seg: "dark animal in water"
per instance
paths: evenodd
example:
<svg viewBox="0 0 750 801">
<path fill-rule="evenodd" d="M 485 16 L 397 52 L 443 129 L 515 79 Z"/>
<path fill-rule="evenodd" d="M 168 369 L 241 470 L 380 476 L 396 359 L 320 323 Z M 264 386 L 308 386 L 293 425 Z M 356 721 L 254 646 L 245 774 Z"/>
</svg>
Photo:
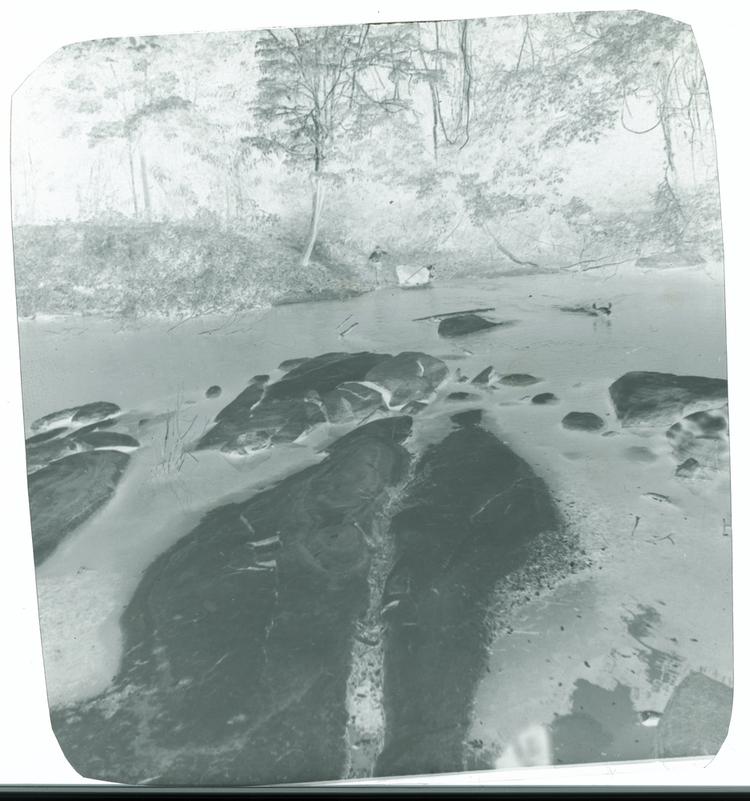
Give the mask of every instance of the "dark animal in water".
<svg viewBox="0 0 750 801">
<path fill-rule="evenodd" d="M 611 315 L 612 305 L 611 302 L 606 306 L 599 306 L 595 303 L 592 304 L 592 308 L 597 312 L 608 316 Z"/>
</svg>

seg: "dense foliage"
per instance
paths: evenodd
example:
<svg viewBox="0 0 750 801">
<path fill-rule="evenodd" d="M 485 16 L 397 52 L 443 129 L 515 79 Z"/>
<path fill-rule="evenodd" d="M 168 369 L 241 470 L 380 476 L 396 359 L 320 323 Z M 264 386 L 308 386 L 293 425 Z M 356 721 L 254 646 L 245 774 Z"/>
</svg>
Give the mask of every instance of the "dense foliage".
<svg viewBox="0 0 750 801">
<path fill-rule="evenodd" d="M 508 269 L 587 268 L 645 255 L 688 252 L 707 258 L 721 258 L 718 190 L 712 124 L 705 76 L 691 30 L 675 20 L 637 12 L 605 12 L 182 36 L 100 40 L 63 47 L 31 77 L 14 98 L 13 183 L 19 299 L 22 313 L 57 310 L 193 311 L 277 302 L 281 298 L 362 290 L 370 285 L 366 256 L 379 244 L 397 261 L 424 260 L 438 264 L 442 275 L 479 275 Z"/>
</svg>

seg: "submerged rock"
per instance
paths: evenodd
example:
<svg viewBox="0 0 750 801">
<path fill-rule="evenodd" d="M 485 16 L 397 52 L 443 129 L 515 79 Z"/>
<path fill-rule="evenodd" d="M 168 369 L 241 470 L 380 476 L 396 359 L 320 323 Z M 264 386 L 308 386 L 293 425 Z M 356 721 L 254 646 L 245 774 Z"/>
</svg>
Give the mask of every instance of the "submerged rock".
<svg viewBox="0 0 750 801">
<path fill-rule="evenodd" d="M 72 418 L 75 423 L 83 423 L 101 420 L 108 418 L 120 413 L 121 410 L 119 406 L 113 403 L 101 401 L 83 405 L 77 408 Z"/>
<path fill-rule="evenodd" d="M 33 473 L 28 480 L 31 523 L 35 562 L 39 564 L 46 559 L 65 537 L 110 499 L 129 461 L 127 454 L 112 450 L 96 450 L 66 456 Z"/>
<path fill-rule="evenodd" d="M 45 467 L 55 461 L 79 452 L 83 449 L 72 436 L 66 435 L 34 442 L 27 441 L 26 448 L 27 473 L 31 473 Z"/>
<path fill-rule="evenodd" d="M 458 392 L 453 392 L 447 395 L 447 400 L 458 401 L 473 400 L 479 397 L 474 393 L 467 392 L 461 391 L 456 391 Z"/>
<path fill-rule="evenodd" d="M 25 442 L 27 448 L 33 447 L 43 442 L 57 438 L 70 432 L 70 429 L 66 427 L 59 427 L 57 428 L 49 429 L 40 433 L 27 438 Z"/>
<path fill-rule="evenodd" d="M 99 401 L 57 411 L 44 416 L 32 422 L 31 427 L 32 431 L 42 431 L 61 423 L 68 425 L 72 423 L 83 424 L 108 418 L 120 413 L 120 407 L 113 403 L 104 401 Z"/>
<path fill-rule="evenodd" d="M 293 369 L 309 361 L 311 357 L 300 357 L 298 358 L 293 358 L 283 361 L 279 365 L 279 369 L 286 371 Z"/>
<path fill-rule="evenodd" d="M 325 460 L 292 476 L 247 501 L 218 507 L 149 567 L 122 617 L 123 659 L 112 690 L 93 700 L 53 713 L 53 728 L 70 763 L 86 776 L 132 784 L 155 778 L 162 784 L 230 785 L 314 781 L 341 776 L 345 766 L 346 696 L 352 645 L 357 620 L 368 607 L 370 543 L 376 536 L 375 523 L 393 487 L 405 478 L 410 458 L 399 442 L 410 432 L 410 418 L 393 418 L 364 425 L 332 445 Z"/>
<path fill-rule="evenodd" d="M 654 425 L 674 422 L 685 415 L 687 408 L 696 404 L 709 408 L 727 399 L 727 381 L 723 379 L 709 378 L 696 376 L 680 376 L 672 374 L 655 372 L 630 372 L 617 379 L 608 389 L 618 418 L 624 426 L 647 425 Z"/>
<path fill-rule="evenodd" d="M 625 457 L 630 461 L 640 463 L 650 463 L 656 461 L 658 457 L 648 448 L 644 446 L 629 446 L 624 453 Z"/>
<path fill-rule="evenodd" d="M 327 353 L 317 357 L 304 360 L 292 368 L 278 381 L 269 384 L 267 375 L 255 376 L 240 394 L 216 415 L 216 424 L 197 442 L 196 449 L 219 448 L 226 450 L 252 451 L 278 443 L 291 442 L 328 419 L 338 422 L 353 419 L 360 411 L 373 410 L 373 404 L 382 402 L 377 391 L 359 384 L 374 366 L 391 358 L 388 354 L 360 353 Z"/>
<path fill-rule="evenodd" d="M 542 379 L 536 377 L 528 374 L 524 374 L 509 374 L 501 377 L 500 382 L 502 384 L 510 386 L 527 386 L 541 382 Z"/>
<path fill-rule="evenodd" d="M 536 394 L 531 399 L 531 403 L 537 405 L 545 405 L 557 403 L 559 399 L 557 397 L 554 393 L 548 392 Z"/>
<path fill-rule="evenodd" d="M 140 447 L 140 443 L 133 437 L 129 435 L 112 431 L 95 431 L 77 432 L 71 435 L 71 439 L 85 449 L 117 449 L 134 450 Z"/>
<path fill-rule="evenodd" d="M 448 366 L 441 360 L 421 352 L 402 352 L 397 355 L 383 359 L 367 373 L 366 380 L 386 389 L 390 395 L 389 404 L 390 408 L 396 408 L 409 402 L 428 398 L 448 375 Z"/>
<path fill-rule="evenodd" d="M 557 515 L 545 485 L 513 451 L 465 416 L 463 424 L 438 444 L 428 448 L 415 467 L 413 478 L 399 501 L 400 510 L 390 522 L 396 561 L 387 579 L 382 600 L 382 617 L 386 627 L 384 638 L 384 672 L 385 742 L 373 775 L 380 776 L 459 771 L 465 769 L 465 745 L 477 683 L 485 670 L 489 632 L 485 618 L 496 582 L 523 563 L 537 535 L 556 526 Z"/>
<path fill-rule="evenodd" d="M 501 326 L 508 325 L 508 322 L 494 322 L 476 314 L 466 314 L 453 316 L 441 320 L 438 326 L 438 335 L 445 337 L 453 337 L 462 336 Z"/>
<path fill-rule="evenodd" d="M 462 427 L 478 425 L 482 422 L 483 416 L 483 411 L 480 409 L 473 409 L 451 415 L 450 420 L 457 426 Z"/>
<path fill-rule="evenodd" d="M 216 385 L 212 385 L 206 390 L 205 395 L 206 398 L 215 398 L 220 396 L 222 392 L 221 386 Z"/>
<path fill-rule="evenodd" d="M 569 413 L 563 418 L 562 423 L 563 427 L 574 430 L 589 431 L 597 431 L 604 427 L 605 421 L 599 416 L 590 412 L 578 412 L 574 411 Z"/>
<path fill-rule="evenodd" d="M 278 381 L 269 384 L 267 375 L 256 375 L 242 392 L 216 415 L 216 425 L 204 434 L 196 445 L 196 449 L 217 448 L 229 451 L 248 452 L 283 442 L 292 442 L 316 426 L 329 420 L 336 422 L 348 421 L 375 409 L 383 402 L 377 390 L 359 384 L 373 367 L 391 358 L 388 354 L 362 352 L 358 353 L 325 353 L 312 359 L 294 360 L 296 364 Z"/>
<path fill-rule="evenodd" d="M 693 459 L 708 467 L 718 469 L 728 463 L 729 453 L 728 410 L 726 406 L 706 411 L 700 411 L 689 415 L 669 428 L 666 435 L 672 447 L 674 456 L 679 460 Z"/>
<path fill-rule="evenodd" d="M 500 382 L 500 376 L 494 369 L 492 365 L 490 365 L 482 370 L 470 383 L 487 386 L 492 386 Z"/>
<path fill-rule="evenodd" d="M 245 433 L 252 427 L 251 418 L 252 411 L 263 397 L 266 381 L 257 376 L 245 389 L 216 415 L 215 420 L 216 425 L 203 435 L 198 442 L 196 448 L 198 450 L 235 444 L 238 437 Z"/>
<path fill-rule="evenodd" d="M 700 468 L 699 462 L 694 458 L 689 458 L 676 467 L 675 476 L 683 478 L 690 478 L 694 477 Z"/>
</svg>

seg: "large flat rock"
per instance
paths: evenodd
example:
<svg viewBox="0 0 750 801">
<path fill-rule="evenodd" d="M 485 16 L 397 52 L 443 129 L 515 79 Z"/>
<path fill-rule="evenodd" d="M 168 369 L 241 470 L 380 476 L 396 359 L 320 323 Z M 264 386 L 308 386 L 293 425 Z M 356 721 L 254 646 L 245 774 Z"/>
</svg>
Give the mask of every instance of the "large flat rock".
<svg viewBox="0 0 750 801">
<path fill-rule="evenodd" d="M 85 776 L 131 783 L 222 785 L 273 783 L 332 779 L 342 774 L 345 762 L 346 690 L 355 620 L 367 609 L 371 535 L 375 516 L 381 511 L 389 489 L 404 478 L 410 458 L 399 442 L 410 432 L 410 419 L 401 417 L 375 421 L 359 428 L 334 444 L 325 460 L 296 474 L 247 501 L 219 507 L 149 567 L 122 617 L 124 656 L 112 690 L 89 702 L 53 714 L 54 729 L 70 763 Z"/>
<path fill-rule="evenodd" d="M 35 562 L 39 564 L 50 555 L 64 538 L 110 499 L 130 459 L 129 454 L 111 450 L 96 450 L 66 456 L 33 473 L 28 479 L 31 523 Z"/>
<path fill-rule="evenodd" d="M 727 400 L 727 381 L 723 379 L 694 376 L 682 376 L 668 373 L 635 371 L 627 373 L 615 381 L 608 390 L 618 418 L 622 424 L 627 426 L 671 424 L 685 415 L 696 404 L 715 406 Z"/>
<path fill-rule="evenodd" d="M 460 427 L 424 453 L 399 504 L 402 510 L 392 519 L 391 531 L 395 541 L 395 563 L 386 583 L 382 611 L 386 622 L 384 675 L 385 745 L 377 763 L 376 776 L 460 771 L 465 769 L 464 748 L 476 685 L 484 669 L 489 632 L 486 626 L 487 607 L 497 581 L 524 562 L 527 548 L 540 532 L 556 527 L 556 512 L 545 485 L 513 451 L 477 424 L 480 416 L 453 416 Z"/>
</svg>

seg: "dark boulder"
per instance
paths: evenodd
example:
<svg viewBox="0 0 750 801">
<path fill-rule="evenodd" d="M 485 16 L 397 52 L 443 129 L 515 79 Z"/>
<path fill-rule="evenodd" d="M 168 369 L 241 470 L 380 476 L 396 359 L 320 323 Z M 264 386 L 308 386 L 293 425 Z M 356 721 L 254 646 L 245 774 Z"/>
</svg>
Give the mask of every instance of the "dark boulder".
<svg viewBox="0 0 750 801">
<path fill-rule="evenodd" d="M 569 413 L 563 418 L 562 423 L 563 427 L 573 430 L 588 431 L 597 431 L 604 427 L 605 421 L 599 416 L 590 412 L 574 412 Z"/>
<path fill-rule="evenodd" d="M 359 403 L 352 393 L 352 385 L 363 380 L 374 366 L 391 357 L 386 354 L 360 353 L 328 353 L 305 360 L 293 367 L 278 381 L 269 384 L 266 375 L 256 376 L 240 394 L 216 415 L 216 425 L 203 435 L 197 444 L 196 449 L 220 448 L 226 450 L 251 451 L 277 443 L 293 441 L 316 425 L 326 422 L 331 412 L 336 420 L 351 419 L 356 412 L 349 413 L 344 401 Z M 368 389 L 366 406 L 377 397 L 377 391 Z M 345 386 L 344 391 L 338 392 L 340 386 Z"/>
<path fill-rule="evenodd" d="M 86 404 L 77 408 L 72 418 L 74 423 L 87 423 L 105 419 L 120 413 L 121 410 L 119 406 L 113 403 L 103 401 Z"/>
<path fill-rule="evenodd" d="M 476 314 L 465 314 L 449 317 L 441 320 L 438 326 L 438 335 L 445 337 L 453 337 L 462 336 L 510 324 L 507 322 L 494 322 Z"/>
<path fill-rule="evenodd" d="M 714 409 L 692 413 L 670 427 L 666 434 L 676 458 L 682 460 L 693 458 L 705 466 L 717 469 L 728 462 L 729 452 L 729 439 L 727 406 Z"/>
<path fill-rule="evenodd" d="M 509 386 L 518 386 L 522 387 L 527 386 L 541 382 L 542 379 L 536 377 L 528 374 L 511 374 L 505 375 L 500 378 L 500 383 Z"/>
<path fill-rule="evenodd" d="M 674 422 L 685 415 L 686 408 L 694 404 L 710 404 L 714 402 L 727 402 L 727 380 L 695 376 L 681 376 L 673 374 L 654 372 L 630 372 L 617 379 L 608 389 L 618 418 L 624 426 L 655 425 Z"/>
<path fill-rule="evenodd" d="M 335 389 L 321 397 L 329 421 L 337 423 L 358 419 L 380 408 L 386 408 L 380 392 L 373 387 L 356 382 L 344 382 Z"/>
<path fill-rule="evenodd" d="M 75 454 L 59 459 L 29 476 L 28 483 L 32 533 L 35 562 L 39 564 L 46 559 L 65 537 L 111 498 L 130 458 L 127 454 L 111 450 L 99 450 Z"/>
<path fill-rule="evenodd" d="M 461 412 L 451 415 L 450 419 L 457 427 L 464 427 L 477 426 L 481 424 L 483 417 L 483 413 L 481 409 L 471 409 L 466 411 Z"/>
<path fill-rule="evenodd" d="M 100 449 L 115 448 L 136 449 L 141 445 L 136 439 L 129 435 L 113 431 L 98 431 L 76 432 L 70 435 L 71 439 L 86 449 Z"/>
<path fill-rule="evenodd" d="M 484 369 L 472 379 L 472 384 L 487 386 L 491 386 L 499 382 L 500 376 L 497 374 L 492 365 L 484 368 Z"/>
<path fill-rule="evenodd" d="M 250 412 L 260 400 L 263 396 L 266 383 L 267 380 L 259 380 L 257 376 L 245 389 L 226 406 L 218 412 L 215 418 L 216 423 L 223 422 L 234 425 L 242 425 Z"/>
<path fill-rule="evenodd" d="M 630 461 L 638 463 L 650 463 L 656 461 L 658 457 L 648 448 L 644 446 L 629 446 L 624 453 L 625 457 Z"/>
<path fill-rule="evenodd" d="M 199 525 L 149 566 L 121 619 L 124 640 L 122 661 L 112 689 L 96 699 L 53 713 L 53 728 L 70 763 L 87 777 L 137 784 L 149 779 L 165 785 L 250 785 L 329 780 L 343 775 L 346 760 L 347 686 L 356 621 L 368 607 L 370 540 L 376 536 L 376 522 L 394 486 L 404 480 L 410 459 L 399 441 L 410 432 L 410 420 L 399 418 L 366 424 L 335 443 L 325 459 L 246 501 L 224 505 L 207 514 Z"/>
<path fill-rule="evenodd" d="M 26 454 L 27 472 L 32 473 L 45 467 L 55 461 L 79 452 L 82 448 L 73 437 L 67 435 L 63 437 L 57 437 L 26 445 Z"/>
<path fill-rule="evenodd" d="M 120 413 L 120 407 L 110 402 L 100 401 L 55 411 L 32 422 L 31 427 L 33 431 L 45 430 L 60 423 L 67 424 L 71 423 L 84 424 L 106 419 Z"/>
<path fill-rule="evenodd" d="M 59 427 L 57 428 L 49 429 L 41 432 L 41 433 L 28 437 L 25 442 L 27 448 L 36 446 L 51 439 L 57 438 L 68 433 L 70 429 L 66 427 Z"/>
<path fill-rule="evenodd" d="M 458 392 L 453 392 L 447 395 L 447 400 L 457 401 L 474 400 L 479 397 L 474 393 L 467 392 L 461 391 L 456 391 Z"/>
<path fill-rule="evenodd" d="M 384 388 L 389 394 L 389 406 L 393 408 L 401 406 L 409 402 L 428 398 L 448 375 L 448 367 L 443 361 L 421 352 L 403 352 L 395 356 L 388 357 L 381 361 L 367 373 L 366 380 Z"/>
<path fill-rule="evenodd" d="M 531 404 L 542 405 L 547 405 L 557 403 L 559 399 L 557 397 L 554 393 L 548 392 L 536 394 L 531 399 Z"/>
<path fill-rule="evenodd" d="M 216 385 L 212 385 L 206 390 L 205 395 L 206 398 L 215 398 L 220 396 L 222 392 L 221 386 Z"/>
<path fill-rule="evenodd" d="M 476 685 L 485 671 L 489 633 L 485 620 L 496 582 L 524 563 L 537 534 L 557 526 L 557 516 L 547 488 L 523 460 L 491 434 L 469 420 L 436 445 L 429 447 L 414 467 L 414 475 L 399 501 L 400 510 L 391 521 L 395 563 L 386 581 L 382 602 L 384 634 L 384 672 L 385 742 L 374 772 L 378 776 L 463 771 L 465 742 L 471 719 Z"/>
<path fill-rule="evenodd" d="M 227 419 L 221 421 L 201 438 L 196 449 L 218 448 L 225 450 L 251 451 L 265 448 L 274 444 L 292 442 L 308 431 L 314 426 L 326 422 L 326 417 L 319 405 L 311 400 L 290 399 L 258 403 L 243 420 Z"/>
<path fill-rule="evenodd" d="M 383 361 L 392 358 L 387 354 L 379 354 L 367 352 L 350 353 L 340 352 L 331 352 L 307 360 L 290 370 L 279 380 L 267 386 L 267 399 L 272 400 L 302 398 L 308 393 L 313 390 L 322 395 L 333 390 L 341 383 L 364 380 L 370 370 Z"/>
<path fill-rule="evenodd" d="M 700 468 L 700 463 L 693 457 L 687 459 L 676 468 L 675 475 L 681 478 L 691 478 L 696 475 Z"/>
<path fill-rule="evenodd" d="M 279 369 L 286 371 L 288 371 L 297 367 L 298 367 L 306 362 L 310 361 L 311 357 L 301 357 L 297 358 L 293 358 L 283 361 L 279 365 Z"/>
</svg>

